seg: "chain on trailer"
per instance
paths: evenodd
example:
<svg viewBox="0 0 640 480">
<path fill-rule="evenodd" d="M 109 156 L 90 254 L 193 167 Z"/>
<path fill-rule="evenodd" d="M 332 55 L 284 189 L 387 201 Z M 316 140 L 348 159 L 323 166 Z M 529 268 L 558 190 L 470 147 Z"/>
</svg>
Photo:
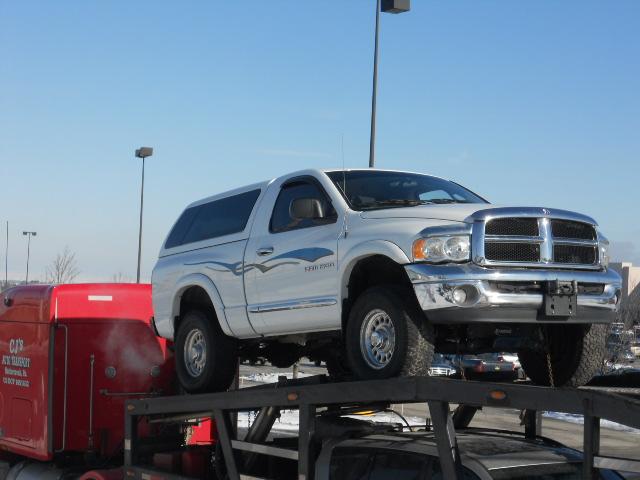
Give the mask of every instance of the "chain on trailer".
<svg viewBox="0 0 640 480">
<path fill-rule="evenodd" d="M 545 349 L 547 368 L 548 371 L 549 385 L 551 388 L 555 387 L 553 367 L 552 365 L 551 348 L 549 337 L 550 337 L 549 333 L 547 329 L 543 327 L 541 327 L 544 349 Z"/>
</svg>

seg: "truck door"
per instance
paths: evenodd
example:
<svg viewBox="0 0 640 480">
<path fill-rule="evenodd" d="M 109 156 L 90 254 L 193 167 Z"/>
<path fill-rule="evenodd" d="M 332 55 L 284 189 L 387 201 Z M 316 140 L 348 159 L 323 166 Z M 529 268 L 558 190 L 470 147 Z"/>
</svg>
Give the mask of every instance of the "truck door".
<svg viewBox="0 0 640 480">
<path fill-rule="evenodd" d="M 267 335 L 326 330 L 340 328 L 337 269 L 337 246 L 342 224 L 329 196 L 319 181 L 310 175 L 284 181 L 281 185 L 272 185 L 258 213 L 246 251 L 245 280 L 248 313 L 253 327 L 258 333 Z"/>
</svg>

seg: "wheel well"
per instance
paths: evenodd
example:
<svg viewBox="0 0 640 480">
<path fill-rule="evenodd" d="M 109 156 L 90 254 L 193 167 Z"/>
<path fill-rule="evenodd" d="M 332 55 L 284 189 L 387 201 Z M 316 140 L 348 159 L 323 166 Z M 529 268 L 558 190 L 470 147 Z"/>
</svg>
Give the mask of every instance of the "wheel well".
<svg viewBox="0 0 640 480">
<path fill-rule="evenodd" d="M 411 288 L 412 286 L 410 281 L 403 266 L 397 263 L 388 257 L 381 255 L 373 255 L 360 260 L 356 264 L 351 272 L 347 286 L 347 297 L 343 300 L 342 317 L 342 325 L 344 330 L 352 306 L 360 294 L 371 287 L 386 284 L 401 285 Z"/>
<path fill-rule="evenodd" d="M 208 294 L 202 287 L 197 286 L 193 286 L 188 288 L 182 293 L 178 315 L 175 319 L 174 324 L 174 331 L 177 332 L 181 321 L 185 313 L 193 309 L 201 310 L 207 313 L 213 320 L 217 321 L 215 309 Z"/>
</svg>

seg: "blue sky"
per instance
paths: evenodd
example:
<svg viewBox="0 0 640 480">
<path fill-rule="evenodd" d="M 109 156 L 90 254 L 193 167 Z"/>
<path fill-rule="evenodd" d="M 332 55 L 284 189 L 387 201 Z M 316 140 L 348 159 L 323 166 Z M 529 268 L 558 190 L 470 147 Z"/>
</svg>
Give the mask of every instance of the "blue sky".
<svg viewBox="0 0 640 480">
<path fill-rule="evenodd" d="M 185 205 L 194 199 L 301 168 L 341 166 L 340 139 L 344 136 L 346 166 L 366 166 L 368 153 L 374 0 L 255 0 L 170 2 L 166 1 L 0 1 L 0 149 L 2 222 L 10 221 L 9 272 L 15 279 L 23 276 L 27 248 L 22 229 L 39 231 L 32 244 L 32 276 L 43 277 L 45 267 L 67 244 L 76 254 L 84 280 L 109 280 L 115 273 L 135 278 L 140 163 L 132 156 L 136 147 L 150 144 L 156 152 L 148 162 L 142 276 L 148 278 L 167 230 Z M 574 209 L 594 216 L 615 245 L 619 258 L 640 262 L 640 96 L 640 3 L 636 0 L 435 1 L 414 0 L 410 14 L 382 16 L 377 166 L 426 172 L 452 178 L 499 204 L 537 205 Z"/>
</svg>

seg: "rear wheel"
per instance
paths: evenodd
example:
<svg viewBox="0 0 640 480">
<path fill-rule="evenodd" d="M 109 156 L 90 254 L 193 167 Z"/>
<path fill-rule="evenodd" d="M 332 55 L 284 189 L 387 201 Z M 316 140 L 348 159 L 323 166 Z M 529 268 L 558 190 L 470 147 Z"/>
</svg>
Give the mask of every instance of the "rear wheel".
<svg viewBox="0 0 640 480">
<path fill-rule="evenodd" d="M 544 334 L 551 363 L 551 369 L 549 369 L 546 351 L 520 351 L 519 356 L 523 368 L 527 376 L 535 383 L 541 385 L 550 385 L 552 377 L 554 386 L 582 386 L 589 382 L 601 367 L 606 351 L 606 340 L 608 325 L 604 324 L 585 325 L 555 325 L 544 327 Z"/>
<path fill-rule="evenodd" d="M 349 368 L 358 379 L 382 379 L 397 376 L 410 376 L 427 375 L 434 354 L 434 331 L 417 305 L 412 290 L 389 285 L 370 288 L 359 296 L 350 312 L 345 335 L 346 356 Z"/>
<path fill-rule="evenodd" d="M 200 310 L 192 310 L 184 316 L 179 326 L 175 341 L 176 345 L 176 370 L 179 381 L 184 390 L 190 393 L 225 391 L 230 387 L 236 371 L 237 357 L 237 344 L 235 339 L 225 335 L 215 320 Z"/>
</svg>

